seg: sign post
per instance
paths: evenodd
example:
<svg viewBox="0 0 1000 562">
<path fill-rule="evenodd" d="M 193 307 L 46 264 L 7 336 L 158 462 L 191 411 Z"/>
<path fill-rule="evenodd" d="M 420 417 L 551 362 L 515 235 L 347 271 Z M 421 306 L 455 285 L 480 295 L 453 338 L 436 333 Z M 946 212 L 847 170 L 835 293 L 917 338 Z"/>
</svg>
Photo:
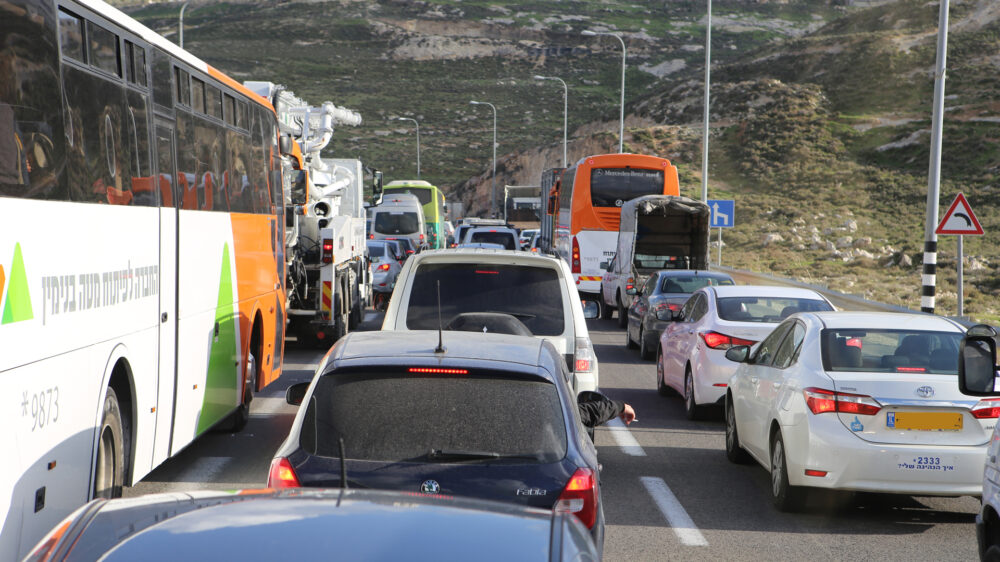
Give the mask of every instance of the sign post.
<svg viewBox="0 0 1000 562">
<path fill-rule="evenodd" d="M 722 228 L 731 228 L 734 226 L 735 212 L 735 200 L 706 200 L 711 212 L 710 219 L 710 227 L 718 227 L 718 240 L 717 265 L 721 266 L 722 232 Z"/>
<path fill-rule="evenodd" d="M 984 231 L 963 193 L 959 192 L 934 232 L 939 235 L 958 235 L 958 242 L 957 247 L 958 253 L 957 276 L 957 316 L 964 316 L 963 273 L 964 250 L 963 245 L 963 235 L 983 235 Z"/>
</svg>

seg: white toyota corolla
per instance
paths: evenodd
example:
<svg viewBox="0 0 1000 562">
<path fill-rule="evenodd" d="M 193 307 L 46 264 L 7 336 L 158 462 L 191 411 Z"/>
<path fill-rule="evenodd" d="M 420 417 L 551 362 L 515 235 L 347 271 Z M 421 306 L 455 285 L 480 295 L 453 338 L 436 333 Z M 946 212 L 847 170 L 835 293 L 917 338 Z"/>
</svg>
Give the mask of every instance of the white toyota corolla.
<svg viewBox="0 0 1000 562">
<path fill-rule="evenodd" d="M 752 457 L 771 472 L 773 504 L 782 511 L 799 507 L 806 487 L 922 495 L 980 495 L 987 443 L 1000 414 L 1000 403 L 994 399 L 970 400 L 959 391 L 957 375 L 962 326 L 943 317 L 920 314 L 845 312 L 796 313 L 781 324 L 752 351 L 741 345 L 727 351 L 726 357 L 740 364 L 730 381 L 726 397 L 726 453 L 731 462 L 748 462 Z"/>
</svg>

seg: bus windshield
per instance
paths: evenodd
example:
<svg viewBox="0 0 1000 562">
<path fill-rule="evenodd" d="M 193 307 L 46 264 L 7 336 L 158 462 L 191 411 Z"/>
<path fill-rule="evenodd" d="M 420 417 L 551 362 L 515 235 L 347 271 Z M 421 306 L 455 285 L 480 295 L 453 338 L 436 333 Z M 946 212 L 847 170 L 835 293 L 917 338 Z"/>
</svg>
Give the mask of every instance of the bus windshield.
<svg viewBox="0 0 1000 562">
<path fill-rule="evenodd" d="M 655 170 L 635 168 L 596 168 L 591 171 L 591 202 L 594 207 L 620 207 L 626 201 L 645 195 L 662 194 L 664 190 L 664 172 L 660 170 Z"/>
</svg>

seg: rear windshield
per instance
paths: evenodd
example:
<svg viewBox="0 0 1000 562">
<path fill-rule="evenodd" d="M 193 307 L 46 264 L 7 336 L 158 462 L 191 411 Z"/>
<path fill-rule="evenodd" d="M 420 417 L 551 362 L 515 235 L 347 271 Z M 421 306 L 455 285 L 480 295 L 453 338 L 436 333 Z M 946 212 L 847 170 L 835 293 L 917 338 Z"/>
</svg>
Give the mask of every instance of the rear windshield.
<svg viewBox="0 0 1000 562">
<path fill-rule="evenodd" d="M 385 252 L 385 247 L 381 245 L 368 245 L 369 255 L 372 257 L 380 257 L 384 256 Z"/>
<path fill-rule="evenodd" d="M 380 212 L 375 215 L 374 222 L 374 231 L 383 234 L 410 234 L 419 232 L 419 219 L 417 214 L 413 212 Z"/>
<path fill-rule="evenodd" d="M 432 263 L 420 265 L 415 272 L 407 310 L 406 328 L 413 330 L 438 328 L 437 284 L 440 280 L 441 310 L 442 323 L 446 328 L 459 314 L 489 312 L 510 314 L 519 319 L 532 334 L 544 336 L 561 335 L 564 330 L 563 298 L 558 273 L 554 268 L 499 264 Z"/>
<path fill-rule="evenodd" d="M 730 321 L 778 323 L 788 316 L 797 312 L 822 311 L 834 310 L 826 301 L 814 299 L 775 297 L 742 297 L 727 297 L 718 299 L 718 314 L 721 319 Z"/>
<path fill-rule="evenodd" d="M 654 170 L 631 168 L 596 168 L 591 170 L 591 197 L 592 205 L 596 207 L 620 207 L 626 201 L 645 195 L 662 194 L 664 189 L 664 172 L 660 170 Z"/>
<path fill-rule="evenodd" d="M 507 461 L 521 463 L 549 463 L 561 460 L 566 455 L 567 443 L 563 413 L 555 384 L 539 379 L 525 380 L 521 376 L 498 373 L 451 375 L 416 375 L 405 372 L 368 373 L 327 375 L 320 379 L 308 407 L 300 436 L 300 444 L 306 451 L 320 456 L 339 457 L 338 437 L 345 439 L 345 457 L 351 459 L 396 462 L 441 462 L 427 456 L 430 450 L 496 453 L 502 457 L 522 457 Z"/>
<path fill-rule="evenodd" d="M 473 232 L 470 238 L 470 242 L 478 242 L 500 244 L 506 249 L 510 250 L 514 250 L 518 249 L 515 243 L 515 238 L 508 232 L 498 232 L 481 231 L 477 232 Z"/>
<path fill-rule="evenodd" d="M 661 282 L 660 292 L 665 293 L 691 293 L 705 286 L 734 285 L 733 280 L 724 278 L 717 278 L 704 276 L 687 275 L 683 276 L 664 276 Z"/>
<path fill-rule="evenodd" d="M 847 371 L 925 373 L 957 375 L 961 334 L 950 332 L 923 332 L 900 330 L 844 330 L 827 329 L 822 331 L 822 348 L 824 367 L 827 371 Z"/>
</svg>

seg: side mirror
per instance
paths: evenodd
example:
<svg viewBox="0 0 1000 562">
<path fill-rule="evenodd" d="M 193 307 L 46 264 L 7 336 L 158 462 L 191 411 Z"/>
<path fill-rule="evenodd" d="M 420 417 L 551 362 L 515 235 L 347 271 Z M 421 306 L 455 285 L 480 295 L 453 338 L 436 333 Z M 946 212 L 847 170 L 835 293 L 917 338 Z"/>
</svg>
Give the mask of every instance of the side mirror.
<svg viewBox="0 0 1000 562">
<path fill-rule="evenodd" d="M 1000 395 L 995 389 L 996 371 L 996 339 L 997 333 L 992 327 L 984 325 L 976 325 L 969 329 L 960 346 L 958 373 L 960 391 L 964 394 L 975 396 L 995 396 Z"/>
<path fill-rule="evenodd" d="M 675 316 L 675 311 L 668 308 L 656 311 L 655 315 L 658 320 L 671 322 L 676 320 Z"/>
<path fill-rule="evenodd" d="M 589 319 L 597 318 L 599 315 L 599 307 L 598 302 L 594 301 L 587 300 L 582 302 L 584 313 L 584 318 Z"/>
<path fill-rule="evenodd" d="M 671 310 L 670 313 L 670 320 L 673 321 L 679 321 L 683 319 L 682 311 L 680 310 Z"/>
<path fill-rule="evenodd" d="M 381 204 L 383 193 L 383 173 L 379 170 L 373 170 L 372 175 L 373 176 L 372 183 L 372 192 L 370 200 L 370 206 L 377 206 Z"/>
<path fill-rule="evenodd" d="M 286 135 L 281 135 L 279 138 L 279 150 L 281 154 L 291 154 L 293 151 L 293 141 L 290 136 Z"/>
<path fill-rule="evenodd" d="M 631 295 L 633 296 L 639 294 L 637 288 L 633 286 L 631 287 L 627 287 L 626 289 L 626 293 L 627 295 Z"/>
<path fill-rule="evenodd" d="M 287 389 L 285 398 L 287 403 L 291 405 L 301 405 L 302 402 L 309 388 L 310 382 L 304 382 L 292 385 Z"/>
<path fill-rule="evenodd" d="M 726 351 L 725 356 L 728 360 L 738 363 L 742 363 L 746 361 L 749 355 L 750 347 L 748 346 L 734 346 Z"/>
</svg>

